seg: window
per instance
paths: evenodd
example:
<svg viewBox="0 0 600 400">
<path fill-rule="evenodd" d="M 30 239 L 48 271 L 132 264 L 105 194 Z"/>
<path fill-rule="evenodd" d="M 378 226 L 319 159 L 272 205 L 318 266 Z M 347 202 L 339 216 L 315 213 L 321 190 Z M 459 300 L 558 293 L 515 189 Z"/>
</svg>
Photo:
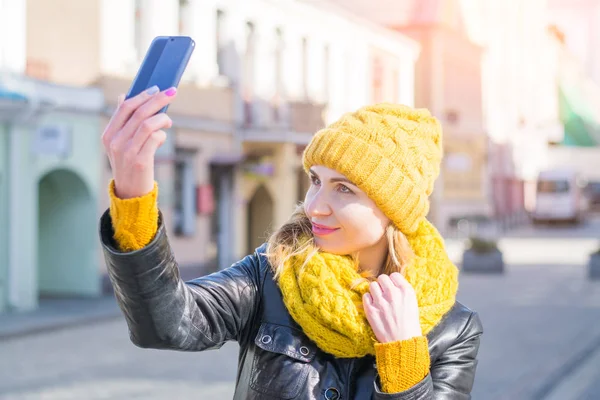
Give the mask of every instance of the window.
<svg viewBox="0 0 600 400">
<path fill-rule="evenodd" d="M 306 37 L 303 37 L 302 40 L 302 90 L 305 101 L 308 99 L 308 82 L 309 76 L 308 69 L 309 65 L 308 58 L 308 41 Z"/>
<path fill-rule="evenodd" d="M 537 188 L 538 193 L 568 193 L 570 186 L 568 181 L 560 180 L 554 181 L 546 180 L 538 181 Z"/>
<path fill-rule="evenodd" d="M 283 68 L 283 60 L 284 44 L 283 33 L 281 28 L 277 28 L 275 33 L 276 35 L 275 60 L 275 78 L 276 94 L 279 98 L 282 95 L 283 87 L 282 88 L 283 82 L 282 78 Z"/>
<path fill-rule="evenodd" d="M 353 100 L 353 96 L 354 78 L 353 74 L 354 58 L 353 52 L 347 49 L 344 53 L 343 74 L 343 90 L 344 108 L 354 108 Z"/>
<path fill-rule="evenodd" d="M 243 91 L 242 95 L 244 102 L 244 123 L 247 127 L 253 124 L 253 110 L 254 108 L 252 103 L 254 86 L 254 70 L 256 45 L 255 40 L 255 28 L 253 22 L 247 22 L 246 27 L 246 49 L 244 57 L 244 68 Z"/>
<path fill-rule="evenodd" d="M 193 236 L 195 233 L 196 219 L 196 189 L 194 173 L 194 165 L 195 151 L 186 149 L 176 149 L 175 173 L 174 186 L 174 212 L 175 234 L 179 236 Z"/>
<path fill-rule="evenodd" d="M 374 103 L 378 103 L 383 101 L 383 66 L 381 61 L 377 56 L 373 60 L 372 71 L 373 75 L 372 76 L 372 95 Z"/>
<path fill-rule="evenodd" d="M 330 94 L 330 50 L 329 45 L 325 45 L 324 49 L 323 72 L 323 99 L 325 103 L 329 102 Z"/>
<path fill-rule="evenodd" d="M 256 46 L 255 39 L 255 25 L 251 22 L 247 22 L 246 27 L 246 49 L 245 56 L 249 66 L 253 66 L 254 59 L 255 55 Z"/>
<path fill-rule="evenodd" d="M 395 69 L 392 74 L 393 96 L 393 102 L 398 103 L 400 102 L 400 89 L 399 70 Z"/>
<path fill-rule="evenodd" d="M 275 95 L 273 107 L 273 120 L 279 122 L 281 117 L 279 108 L 281 104 L 281 100 L 284 94 L 283 91 L 283 62 L 284 42 L 282 28 L 276 28 L 275 32 L 276 40 L 274 52 L 275 82 Z"/>
<path fill-rule="evenodd" d="M 144 45 L 142 42 L 142 16 L 143 18 L 142 9 L 142 0 L 135 0 L 134 7 L 135 12 L 134 17 L 135 18 L 134 23 L 134 43 L 135 49 L 137 53 L 137 59 L 141 60 L 144 55 Z"/>
<path fill-rule="evenodd" d="M 226 47 L 224 29 L 225 31 L 225 13 L 221 10 L 217 10 L 216 17 L 216 45 L 217 57 L 218 71 L 219 75 L 226 76 L 225 65 L 225 49 Z"/>
<path fill-rule="evenodd" d="M 179 18 L 178 16 L 179 24 L 178 29 L 180 35 L 188 35 L 190 31 L 190 16 L 191 16 L 189 4 L 189 0 L 179 0 Z"/>
</svg>

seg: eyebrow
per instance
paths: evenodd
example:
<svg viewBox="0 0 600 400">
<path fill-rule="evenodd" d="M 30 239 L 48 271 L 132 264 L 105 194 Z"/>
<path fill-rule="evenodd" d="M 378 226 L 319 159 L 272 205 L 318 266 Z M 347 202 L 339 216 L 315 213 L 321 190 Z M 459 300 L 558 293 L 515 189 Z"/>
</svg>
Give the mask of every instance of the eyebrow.
<svg viewBox="0 0 600 400">
<path fill-rule="evenodd" d="M 342 182 L 350 184 L 356 187 L 357 187 L 356 184 L 355 184 L 346 178 L 344 177 L 334 177 L 330 179 L 330 181 L 331 183 Z M 317 173 L 312 169 L 309 169 L 310 174 L 314 175 L 318 178 L 319 177 Z"/>
</svg>

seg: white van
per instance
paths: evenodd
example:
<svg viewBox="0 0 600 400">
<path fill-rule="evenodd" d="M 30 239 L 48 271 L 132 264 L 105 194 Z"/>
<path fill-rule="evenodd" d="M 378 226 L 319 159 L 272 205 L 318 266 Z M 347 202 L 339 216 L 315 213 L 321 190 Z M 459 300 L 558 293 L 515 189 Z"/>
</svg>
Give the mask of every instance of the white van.
<svg viewBox="0 0 600 400">
<path fill-rule="evenodd" d="M 533 222 L 569 222 L 576 223 L 580 222 L 583 217 L 586 210 L 585 199 L 576 171 L 568 169 L 554 169 L 540 172 L 537 182 L 535 208 L 532 214 Z"/>
</svg>

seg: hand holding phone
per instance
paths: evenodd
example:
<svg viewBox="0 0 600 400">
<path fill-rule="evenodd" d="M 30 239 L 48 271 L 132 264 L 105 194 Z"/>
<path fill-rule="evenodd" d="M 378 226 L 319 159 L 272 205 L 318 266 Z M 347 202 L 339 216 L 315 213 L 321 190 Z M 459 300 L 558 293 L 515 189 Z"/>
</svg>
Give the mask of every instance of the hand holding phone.
<svg viewBox="0 0 600 400">
<path fill-rule="evenodd" d="M 193 50 L 193 42 L 190 38 L 180 37 L 159 37 L 153 41 L 136 76 L 127 95 L 122 99 L 101 137 L 109 159 L 114 178 L 116 195 L 120 198 L 125 199 L 143 196 L 154 189 L 154 158 L 156 151 L 166 140 L 165 130 L 172 126 L 172 120 L 164 113 L 176 96 L 178 84 Z"/>
</svg>

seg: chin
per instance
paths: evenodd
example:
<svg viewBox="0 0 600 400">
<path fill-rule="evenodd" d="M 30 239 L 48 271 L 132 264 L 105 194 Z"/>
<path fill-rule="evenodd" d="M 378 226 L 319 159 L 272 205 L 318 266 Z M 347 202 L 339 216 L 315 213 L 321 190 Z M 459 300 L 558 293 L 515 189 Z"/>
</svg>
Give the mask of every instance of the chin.
<svg viewBox="0 0 600 400">
<path fill-rule="evenodd" d="M 340 255 L 346 255 L 352 253 L 345 248 L 342 244 L 334 240 L 330 240 L 323 238 L 315 236 L 315 243 L 321 251 L 333 254 Z"/>
</svg>

